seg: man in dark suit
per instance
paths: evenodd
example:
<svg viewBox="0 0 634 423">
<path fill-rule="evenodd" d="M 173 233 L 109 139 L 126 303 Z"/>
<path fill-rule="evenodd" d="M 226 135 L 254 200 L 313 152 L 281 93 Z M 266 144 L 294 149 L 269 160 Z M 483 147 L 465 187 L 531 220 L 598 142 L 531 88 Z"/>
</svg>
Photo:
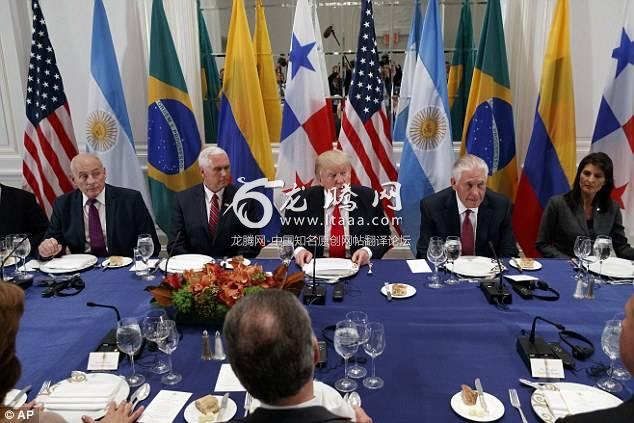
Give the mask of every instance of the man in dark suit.
<svg viewBox="0 0 634 423">
<path fill-rule="evenodd" d="M 291 202 L 293 207 L 286 207 L 281 236 L 290 236 L 294 238 L 296 263 L 301 266 L 313 258 L 313 247 L 309 245 L 311 237 L 319 237 L 316 253 L 318 257 L 350 257 L 352 261 L 361 265 L 367 264 L 371 258 L 381 258 L 390 247 L 390 231 L 387 218 L 379 201 L 374 205 L 375 192 L 369 188 L 360 186 L 350 186 L 351 166 L 345 153 L 338 150 L 331 150 L 321 154 L 315 161 L 315 180 L 321 184 L 296 193 L 297 201 Z"/>
<path fill-rule="evenodd" d="M 359 407 L 350 407 L 333 388 L 314 380 L 314 368 L 319 359 L 319 348 L 313 332 L 310 318 L 304 306 L 288 290 L 266 289 L 241 298 L 226 316 L 223 331 L 230 363 L 237 377 L 250 394 L 261 401 L 261 405 L 245 419 L 245 423 L 342 423 L 354 418 L 357 423 L 371 423 L 372 419 Z M 321 403 L 326 397 L 328 404 Z"/>
<path fill-rule="evenodd" d="M 488 171 L 488 165 L 477 156 L 467 154 L 455 162 L 452 170 L 451 187 L 423 199 L 420 204 L 421 212 L 420 236 L 417 245 L 417 258 L 425 258 L 430 237 L 436 236 L 444 238 L 448 236 L 460 236 L 462 243 L 462 255 L 494 256 L 488 242 L 493 244 L 497 255 L 501 257 L 512 257 L 518 255 L 515 238 L 512 231 L 511 222 L 512 204 L 507 198 L 486 188 Z"/>
<path fill-rule="evenodd" d="M 11 234 L 29 234 L 29 240 L 33 251 L 40 243 L 49 223 L 45 213 L 36 202 L 34 195 L 26 191 L 8 186 L 0 184 L 0 237 L 4 237 Z"/>
<path fill-rule="evenodd" d="M 630 423 L 634 422 L 634 396 L 616 407 L 570 416 L 557 420 L 557 423 L 594 423 L 598 422 L 621 423 Z M 621 359 L 625 367 L 630 373 L 634 373 L 634 296 L 631 296 L 625 306 L 625 318 L 622 322 L 622 328 L 620 338 L 620 353 Z"/>
<path fill-rule="evenodd" d="M 150 234 L 154 243 L 154 255 L 158 255 L 161 248 L 154 224 L 140 193 L 134 190 L 112 186 L 105 183 L 106 171 L 100 159 L 94 154 L 80 153 L 71 160 L 71 178 L 77 189 L 58 197 L 54 203 L 51 221 L 44 239 L 38 249 L 40 257 L 45 259 L 56 256 L 66 248 L 72 253 L 90 253 L 100 257 L 111 255 L 132 256 L 139 234 Z"/>
<path fill-rule="evenodd" d="M 248 222 L 242 223 L 236 213 L 238 206 L 231 207 L 238 188 L 231 184 L 231 175 L 229 158 L 225 151 L 218 147 L 209 147 L 202 150 L 197 161 L 203 178 L 203 183 L 176 194 L 168 245 L 168 250 L 174 254 L 196 253 L 217 257 L 229 257 L 240 255 L 254 258 L 262 247 L 254 241 L 260 230 L 248 227 Z M 257 205 L 255 200 L 245 200 L 244 214 L 252 222 L 257 222 Z"/>
</svg>

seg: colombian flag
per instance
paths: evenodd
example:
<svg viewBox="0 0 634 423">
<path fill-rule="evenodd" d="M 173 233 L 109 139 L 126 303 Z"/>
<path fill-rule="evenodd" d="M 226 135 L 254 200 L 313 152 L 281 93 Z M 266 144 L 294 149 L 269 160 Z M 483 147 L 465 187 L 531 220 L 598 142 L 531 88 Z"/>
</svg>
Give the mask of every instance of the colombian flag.
<svg viewBox="0 0 634 423">
<path fill-rule="evenodd" d="M 462 137 L 461 155 L 465 152 L 481 157 L 488 165 L 489 171 L 488 187 L 503 194 L 514 200 L 517 183 L 517 172 L 515 142 L 511 92 L 502 19 L 499 0 L 489 0 L 487 5 L 471 87 L 465 115 L 465 125 Z"/>
<path fill-rule="evenodd" d="M 150 39 L 150 57 L 148 87 L 148 173 L 150 193 L 156 220 L 163 231 L 167 232 L 171 221 L 171 215 L 174 193 L 187 189 L 201 182 L 201 177 L 197 163 L 197 158 L 200 151 L 201 142 L 185 80 L 182 73 L 161 0 L 153 0 Z"/>
<path fill-rule="evenodd" d="M 568 191 L 575 175 L 576 135 L 572 71 L 569 36 L 568 0 L 558 0 L 551 27 L 547 49 L 545 56 L 534 124 L 519 186 L 516 205 L 514 209 L 513 224 L 515 235 L 525 253 L 530 256 L 538 255 L 535 245 L 536 236 L 544 208 L 551 197 Z"/>
</svg>

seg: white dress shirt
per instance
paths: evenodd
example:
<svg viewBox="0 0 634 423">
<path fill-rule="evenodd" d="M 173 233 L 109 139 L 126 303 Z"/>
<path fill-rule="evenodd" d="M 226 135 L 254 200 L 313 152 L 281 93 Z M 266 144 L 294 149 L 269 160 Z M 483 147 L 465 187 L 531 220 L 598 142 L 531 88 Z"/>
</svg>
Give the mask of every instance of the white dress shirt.
<svg viewBox="0 0 634 423">
<path fill-rule="evenodd" d="M 478 208 L 468 208 L 462 203 L 456 192 L 456 197 L 460 219 L 460 230 L 462 230 L 462 226 L 466 215 L 465 212 L 467 209 L 471 210 L 471 214 L 470 214 L 469 218 L 472 224 L 474 231 L 474 245 L 475 247 L 477 228 L 477 222 Z"/>
<path fill-rule="evenodd" d="M 105 242 L 107 249 L 108 241 L 107 243 L 106 218 L 105 193 L 105 187 L 96 198 L 95 206 L 98 210 L 100 222 Z M 90 207 L 88 203 L 89 199 L 86 195 L 82 193 L 83 205 L 83 214 L 85 233 L 85 246 L 84 251 L 89 253 L 91 250 L 89 223 L 89 209 Z"/>
<path fill-rule="evenodd" d="M 214 192 L 209 189 L 203 184 L 204 189 L 205 193 L 205 200 L 206 208 L 207 222 L 209 222 L 211 204 Z M 222 202 L 224 190 L 224 187 L 215 193 L 218 197 L 218 201 L 219 213 L 222 209 Z M 220 218 L 220 213 L 218 217 Z"/>
</svg>

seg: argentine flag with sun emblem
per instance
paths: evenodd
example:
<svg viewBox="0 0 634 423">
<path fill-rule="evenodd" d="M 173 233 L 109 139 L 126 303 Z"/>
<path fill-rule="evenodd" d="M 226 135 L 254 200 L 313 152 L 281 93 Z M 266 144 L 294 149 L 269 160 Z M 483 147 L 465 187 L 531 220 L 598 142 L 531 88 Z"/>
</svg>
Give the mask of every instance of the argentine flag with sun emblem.
<svg viewBox="0 0 634 423">
<path fill-rule="evenodd" d="M 116 56 L 106 12 L 102 0 L 95 0 L 94 5 L 91 57 L 91 76 L 89 90 L 89 103 L 85 130 L 87 150 L 99 156 L 106 170 L 107 182 L 111 184 L 140 191 L 149 210 L 151 210 L 148 192 L 140 166 L 137 158 Z"/>
<path fill-rule="evenodd" d="M 401 183 L 402 221 L 401 227 L 403 234 L 409 236 L 411 248 L 415 248 L 418 239 L 420 226 L 420 200 L 449 186 L 452 166 L 455 159 L 451 138 L 445 63 L 440 17 L 438 13 L 438 0 L 429 0 L 422 29 L 414 73 L 412 92 L 398 181 Z"/>
</svg>

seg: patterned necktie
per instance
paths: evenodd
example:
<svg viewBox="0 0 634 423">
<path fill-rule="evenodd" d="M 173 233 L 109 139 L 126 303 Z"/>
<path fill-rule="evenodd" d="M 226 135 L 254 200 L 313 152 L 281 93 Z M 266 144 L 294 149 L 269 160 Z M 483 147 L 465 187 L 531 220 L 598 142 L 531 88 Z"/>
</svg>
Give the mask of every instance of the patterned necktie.
<svg viewBox="0 0 634 423">
<path fill-rule="evenodd" d="M 97 201 L 96 199 L 88 199 L 89 209 L 89 232 L 91 253 L 99 257 L 103 257 L 107 256 L 106 242 L 105 241 L 98 211 L 95 205 Z"/>
<path fill-rule="evenodd" d="M 330 235 L 329 252 L 330 257 L 345 258 L 345 240 L 344 229 L 343 225 L 341 221 L 341 216 L 339 208 L 336 204 L 332 213 L 332 222 Z"/>
<path fill-rule="evenodd" d="M 469 216 L 473 212 L 469 209 L 465 210 L 465 215 L 461 231 L 462 255 L 467 256 L 474 256 L 475 252 L 474 229 Z"/>
<path fill-rule="evenodd" d="M 215 192 L 212 197 L 210 208 L 208 227 L 211 238 L 214 239 L 216 234 L 217 225 L 219 220 L 219 213 L 220 213 L 218 196 Z"/>
</svg>

